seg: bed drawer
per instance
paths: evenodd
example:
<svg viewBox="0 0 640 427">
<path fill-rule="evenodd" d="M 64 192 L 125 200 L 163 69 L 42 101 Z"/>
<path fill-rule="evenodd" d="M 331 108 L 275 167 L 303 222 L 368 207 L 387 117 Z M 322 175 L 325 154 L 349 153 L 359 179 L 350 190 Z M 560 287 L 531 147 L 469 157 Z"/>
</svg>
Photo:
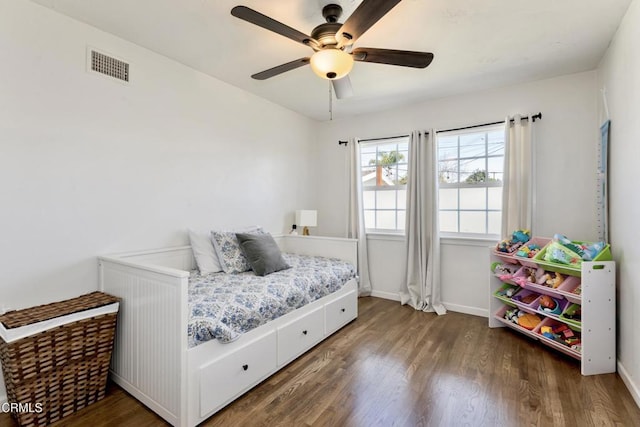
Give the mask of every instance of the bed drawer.
<svg viewBox="0 0 640 427">
<path fill-rule="evenodd" d="M 276 332 L 272 331 L 267 334 L 252 341 L 232 353 L 215 360 L 201 367 L 199 371 L 200 385 L 200 417 L 204 416 L 241 394 L 276 370 Z"/>
<path fill-rule="evenodd" d="M 349 322 L 357 317 L 357 291 L 353 290 L 335 300 L 325 304 L 325 331 L 326 335 L 331 334 Z"/>
<path fill-rule="evenodd" d="M 283 365 L 310 348 L 321 340 L 324 335 L 324 311 L 322 305 L 312 311 L 282 326 L 277 329 L 278 339 L 278 366 Z"/>
</svg>

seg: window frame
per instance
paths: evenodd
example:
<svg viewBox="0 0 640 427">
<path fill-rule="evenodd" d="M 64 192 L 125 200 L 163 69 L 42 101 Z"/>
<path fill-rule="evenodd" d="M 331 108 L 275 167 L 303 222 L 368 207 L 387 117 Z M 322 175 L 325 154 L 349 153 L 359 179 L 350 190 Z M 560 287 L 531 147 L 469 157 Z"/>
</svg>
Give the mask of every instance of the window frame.
<svg viewBox="0 0 640 427">
<path fill-rule="evenodd" d="M 381 187 L 376 185 L 361 185 L 361 194 L 364 200 L 364 195 L 365 191 L 373 191 L 375 195 L 374 206 L 377 206 L 377 197 L 379 192 L 388 191 L 395 191 L 395 209 L 379 209 L 376 207 L 373 209 L 366 209 L 363 201 L 362 212 L 374 212 L 375 217 L 374 221 L 377 225 L 377 212 L 395 212 L 395 229 L 375 228 L 368 228 L 365 220 L 365 233 L 368 235 L 381 235 L 406 236 L 405 224 L 402 224 L 402 229 L 398 229 L 398 212 L 403 212 L 406 216 L 406 199 L 405 205 L 400 208 L 398 205 L 398 191 L 402 190 L 407 191 L 407 184 L 396 184 Z M 362 148 L 376 146 L 376 153 L 375 158 L 378 159 L 378 147 L 383 145 L 396 144 L 396 152 L 405 152 L 398 149 L 400 144 L 407 144 L 406 157 L 404 161 L 395 163 L 394 166 L 406 166 L 407 176 L 409 172 L 409 135 L 398 136 L 385 138 L 363 139 L 359 141 L 360 146 L 359 159 L 360 168 L 358 172 L 360 180 L 362 180 L 362 171 L 367 165 L 362 164 Z"/>
<path fill-rule="evenodd" d="M 441 238 L 454 239 L 485 240 L 500 240 L 500 232 L 494 233 L 489 233 L 489 212 L 496 212 L 503 213 L 502 202 L 499 209 L 491 209 L 489 205 L 489 188 L 504 188 L 504 169 L 502 180 L 496 181 L 486 181 L 478 183 L 467 183 L 460 180 L 460 162 L 480 159 L 484 159 L 484 170 L 487 176 L 489 172 L 489 162 L 491 158 L 504 158 L 506 154 L 506 146 L 503 145 L 502 154 L 498 155 L 489 154 L 489 142 L 488 133 L 500 131 L 504 134 L 506 130 L 503 123 L 494 124 L 450 131 L 436 132 L 436 152 L 435 165 L 437 176 L 439 176 L 441 160 L 439 156 L 440 143 L 438 139 L 442 136 L 457 136 L 457 151 L 455 159 L 456 163 L 457 182 L 443 183 L 438 179 L 437 197 L 440 202 L 440 189 L 457 189 L 456 209 L 447 208 L 443 209 L 438 202 L 438 219 L 442 212 L 457 212 L 457 229 L 460 230 L 461 220 L 460 212 L 485 212 L 485 218 L 484 227 L 487 233 L 477 233 L 457 231 L 442 231 L 440 221 L 438 225 Z M 460 137 L 466 135 L 484 133 L 484 156 L 471 156 L 461 157 L 461 150 Z M 461 209 L 460 189 L 480 188 L 485 189 L 485 209 Z"/>
</svg>

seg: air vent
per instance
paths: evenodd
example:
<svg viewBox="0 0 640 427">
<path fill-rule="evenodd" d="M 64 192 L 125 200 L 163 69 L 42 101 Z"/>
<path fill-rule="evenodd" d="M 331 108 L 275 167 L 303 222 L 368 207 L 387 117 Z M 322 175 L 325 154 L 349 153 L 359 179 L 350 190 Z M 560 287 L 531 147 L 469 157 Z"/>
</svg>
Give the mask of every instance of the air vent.
<svg viewBox="0 0 640 427">
<path fill-rule="evenodd" d="M 129 82 L 129 64 L 125 62 L 105 54 L 92 49 L 90 49 L 90 69 L 95 72 L 120 80 L 124 82 Z"/>
</svg>

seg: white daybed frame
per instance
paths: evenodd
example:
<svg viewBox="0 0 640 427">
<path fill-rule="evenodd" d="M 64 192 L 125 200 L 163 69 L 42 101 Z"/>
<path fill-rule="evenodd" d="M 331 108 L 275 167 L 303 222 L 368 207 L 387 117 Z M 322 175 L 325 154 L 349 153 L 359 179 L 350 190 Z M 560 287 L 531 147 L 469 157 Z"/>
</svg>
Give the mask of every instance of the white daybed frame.
<svg viewBox="0 0 640 427">
<path fill-rule="evenodd" d="M 350 280 L 342 289 L 244 334 L 236 341 L 226 344 L 213 340 L 188 349 L 188 326 L 187 288 L 189 273 L 195 265 L 190 245 L 149 251 L 99 257 L 99 274 L 100 290 L 122 298 L 120 309 L 111 368 L 112 380 L 174 426 L 191 427 L 203 421 L 316 344 L 357 317 L 357 284 L 355 279 Z M 284 252 L 340 258 L 357 266 L 357 242 L 352 239 L 286 235 L 274 237 Z"/>
</svg>

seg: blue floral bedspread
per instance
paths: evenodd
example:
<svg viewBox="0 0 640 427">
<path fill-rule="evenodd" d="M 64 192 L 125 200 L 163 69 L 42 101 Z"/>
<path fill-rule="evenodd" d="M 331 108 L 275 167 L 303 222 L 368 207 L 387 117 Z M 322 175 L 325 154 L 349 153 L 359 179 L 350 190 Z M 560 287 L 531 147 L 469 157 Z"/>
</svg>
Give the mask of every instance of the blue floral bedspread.
<svg viewBox="0 0 640 427">
<path fill-rule="evenodd" d="M 291 268 L 261 277 L 255 275 L 252 271 L 236 274 L 214 273 L 203 276 L 193 271 L 189 279 L 189 291 L 188 300 L 190 312 L 188 331 L 190 348 L 212 339 L 225 343 L 234 341 L 242 334 L 342 288 L 347 281 L 355 276 L 355 266 L 337 259 L 289 254 L 283 254 L 284 259 Z"/>
</svg>

